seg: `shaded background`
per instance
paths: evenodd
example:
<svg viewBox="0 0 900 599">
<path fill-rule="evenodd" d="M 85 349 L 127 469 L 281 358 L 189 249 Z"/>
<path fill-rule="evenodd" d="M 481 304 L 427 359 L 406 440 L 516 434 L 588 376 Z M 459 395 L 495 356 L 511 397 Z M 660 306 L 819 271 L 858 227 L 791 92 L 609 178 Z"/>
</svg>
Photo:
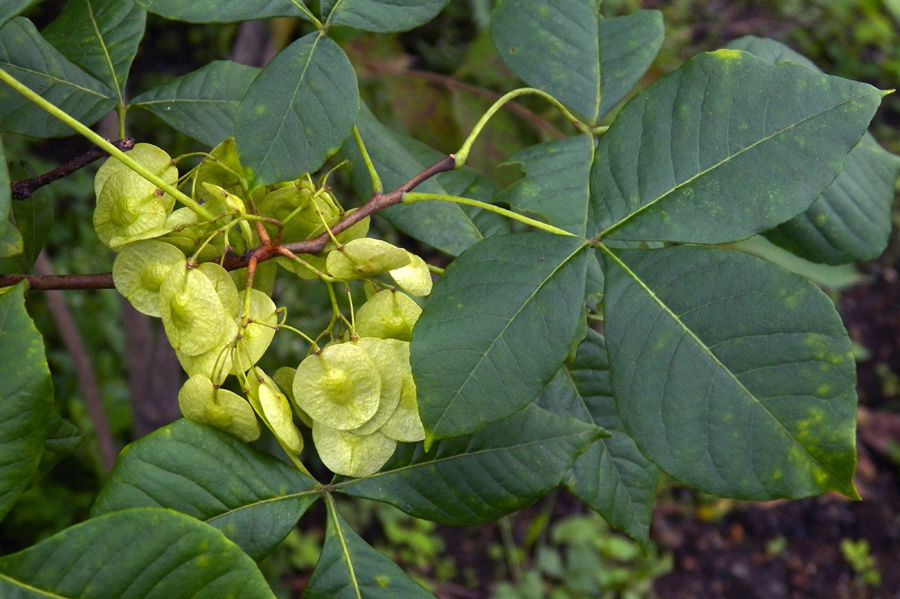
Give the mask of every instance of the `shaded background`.
<svg viewBox="0 0 900 599">
<path fill-rule="evenodd" d="M 854 503 L 832 494 L 800 501 L 753 504 L 707 496 L 665 480 L 660 487 L 652 532 L 655 546 L 647 556 L 564 491 L 555 492 L 529 509 L 490 525 L 458 530 L 415 520 L 386 505 L 347 499 L 345 512 L 354 527 L 442 598 L 580 599 L 592 597 L 900 598 L 900 384 L 900 244 L 895 233 L 883 257 L 855 267 L 809 271 L 835 300 L 857 346 L 860 406 L 859 418 L 860 458 L 856 482 L 864 501 Z M 85 518 L 113 458 L 125 444 L 179 417 L 175 398 L 183 376 L 157 321 L 137 313 L 112 290 L 29 294 L 29 309 L 46 339 L 59 412 L 87 434 L 80 450 L 24 495 L 0 527 L 0 552 L 14 552 Z M 480 115 L 503 93 L 522 85 L 495 54 L 487 29 L 492 0 L 454 0 L 435 21 L 413 32 L 391 35 L 335 32 L 356 68 L 363 97 L 382 121 L 447 153 L 455 151 Z M 605 0 L 602 11 L 609 17 L 645 7 L 663 10 L 667 33 L 664 48 L 639 87 L 644 87 L 694 55 L 748 34 L 775 38 L 814 60 L 825 72 L 864 81 L 886 90 L 900 86 L 900 0 L 671 1 Z M 171 22 L 149 16 L 147 33 L 130 75 L 131 96 L 220 58 L 260 66 L 307 30 L 308 25 L 293 19 L 202 27 Z M 92 232 L 93 171 L 82 171 L 41 191 L 52 198 L 58 218 L 39 269 L 59 274 L 109 272 L 113 257 Z M 529 98 L 498 114 L 476 144 L 468 162 L 506 186 L 522 174 L 501 162 L 521 147 L 571 134 L 565 122 L 543 102 Z M 324 527 L 324 516 L 314 508 L 262 567 L 282 597 L 298 597 L 317 558 Z M 13 179 L 49 170 L 89 148 L 81 138 L 37 142 L 4 134 L 8 156 L 26 160 L 27 166 L 13 165 Z M 277 302 L 289 306 L 301 329 L 321 327 L 330 310 L 326 297 L 296 281 L 279 281 Z M 129 135 L 165 148 L 171 155 L 207 150 L 146 113 L 129 114 Z M 887 96 L 871 130 L 885 148 L 900 154 L 900 96 Z M 27 14 L 41 29 L 62 10 L 63 1 L 47 0 Z M 298 349 L 277 339 L 266 359 L 276 365 L 299 361 Z M 350 188 L 338 178 L 334 188 L 345 205 L 355 204 Z M 382 226 L 379 234 L 426 253 Z"/>
</svg>

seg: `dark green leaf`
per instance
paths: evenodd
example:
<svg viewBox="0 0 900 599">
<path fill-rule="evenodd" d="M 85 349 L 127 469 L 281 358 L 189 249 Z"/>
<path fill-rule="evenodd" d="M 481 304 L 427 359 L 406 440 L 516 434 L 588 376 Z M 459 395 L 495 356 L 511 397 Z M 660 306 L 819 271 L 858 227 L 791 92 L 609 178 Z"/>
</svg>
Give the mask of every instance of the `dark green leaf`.
<svg viewBox="0 0 900 599">
<path fill-rule="evenodd" d="M 888 242 L 891 207 L 894 197 L 894 187 L 900 167 L 900 158 L 882 149 L 868 132 L 847 157 L 841 172 L 835 180 L 805 212 L 765 234 L 773 242 L 808 260 L 833 264 L 873 259 L 883 252 Z M 814 63 L 777 41 L 749 36 L 731 42 L 728 47 L 744 50 L 772 62 L 787 61 L 807 66 L 818 71 Z"/>
<path fill-rule="evenodd" d="M 652 64 L 664 41 L 664 25 L 662 15 L 658 10 L 641 10 L 625 16 L 600 20 L 598 26 L 600 45 L 601 89 L 601 102 L 599 112 L 599 119 L 604 116 L 629 93 L 640 80 Z"/>
<path fill-rule="evenodd" d="M 577 456 L 601 435 L 608 434 L 599 428 L 571 418 L 562 418 L 530 404 L 512 416 L 472 435 L 438 441 L 425 453 L 423 443 L 400 445 L 396 453 L 380 472 L 373 476 L 337 484 L 339 492 L 389 503 L 414 516 L 453 526 L 465 526 L 494 521 L 505 515 L 528 506 L 557 486 Z"/>
<path fill-rule="evenodd" d="M 235 135 L 235 121 L 240 103 L 261 69 L 228 61 L 213 61 L 199 69 L 143 93 L 133 99 L 131 105 L 148 110 L 177 130 L 213 148 L 226 138 Z"/>
<path fill-rule="evenodd" d="M 812 283 L 755 257 L 726 250 L 692 247 L 678 247 L 662 249 L 605 251 L 606 278 L 605 327 L 615 397 L 622 420 L 641 452 L 678 480 L 715 495 L 756 500 L 800 497 L 835 490 L 856 498 L 852 480 L 855 463 L 855 365 L 850 342 L 830 299 Z"/>
<path fill-rule="evenodd" d="M 182 512 L 216 527 L 254 559 L 262 559 L 287 535 L 307 508 L 318 498 L 315 480 L 270 455 L 259 451 L 223 432 L 188 420 L 180 420 L 131 444 L 125 449 L 111 472 L 92 510 L 94 516 L 133 507 L 163 507 Z"/>
<path fill-rule="evenodd" d="M 411 348 L 411 363 L 417 385 L 419 409 L 428 436 L 435 439 L 470 433 L 510 415 L 532 401 L 555 374 L 566 355 L 582 314 L 588 247 L 583 239 L 540 233 L 492 236 L 473 246 L 453 262 L 436 285 L 414 330 Z"/>
<path fill-rule="evenodd" d="M 21 274 L 30 274 L 33 265 L 44 246 L 54 221 L 54 209 L 53 204 L 44 190 L 37 190 L 34 194 L 24 200 L 12 201 L 12 209 L 17 229 L 23 240 L 23 247 L 22 252 L 10 258 L 0 258 L 0 273 Z M 12 175 L 18 179 L 29 178 L 33 174 L 25 174 L 26 170 L 13 165 Z M 0 201 L 0 211 L 2 211 L 2 201 Z"/>
<path fill-rule="evenodd" d="M 115 104 L 115 93 L 98 80 L 93 78 L 67 59 L 42 38 L 29 19 L 17 17 L 0 29 L 0 66 L 22 83 L 84 124 L 91 125 L 111 110 Z M 69 136 L 73 133 L 72 129 L 7 86 L 0 84 L 0 129 L 40 138 Z"/>
<path fill-rule="evenodd" d="M 495 199 L 509 203 L 514 209 L 539 215 L 548 223 L 579 236 L 588 236 L 588 228 L 594 221 L 590 200 L 589 176 L 594 156 L 594 141 L 591 135 L 580 135 L 528 147 L 509 157 L 505 163 L 521 163 L 526 176 L 499 194 Z"/>
<path fill-rule="evenodd" d="M 857 144 L 882 97 L 882 92 L 868 85 L 819 74 L 807 68 L 789 63 L 774 64 L 736 49 L 701 54 L 646 89 L 626 105 L 599 144 L 591 176 L 591 192 L 601 237 L 620 240 L 716 243 L 738 240 L 769 229 L 808 208 L 840 172 L 846 155 Z"/>
<path fill-rule="evenodd" d="M 42 31 L 43 37 L 67 58 L 101 81 L 109 88 L 117 92 L 119 102 L 125 104 L 124 88 L 130 68 L 144 34 L 146 19 L 146 11 L 129 0 L 69 0 L 60 15 Z"/>
<path fill-rule="evenodd" d="M 316 171 L 330 155 L 337 151 L 355 123 L 359 112 L 359 97 L 355 72 L 346 55 L 335 42 L 319 33 L 311 33 L 294 42 L 274 58 L 252 84 L 239 106 L 235 128 L 237 145 L 243 166 L 251 172 L 257 186 L 265 184 L 295 179 L 304 173 Z"/>
<path fill-rule="evenodd" d="M 300 1 L 284 0 L 135 0 L 142 6 L 152 13 L 174 20 L 198 23 L 226 23 L 280 17 L 298 17 L 309 20 L 307 14 L 296 6 Z"/>
<path fill-rule="evenodd" d="M 332 502 L 329 502 L 329 513 L 325 539 L 319 560 L 303 595 L 304 599 L 340 599 L 354 597 L 360 599 L 433 599 L 432 595 L 407 575 L 390 559 L 372 547 L 354 532 L 337 512 Z"/>
<path fill-rule="evenodd" d="M 29 5 L 34 4 L 37 0 L 5 0 L 0 7 L 0 28 L 8 21 L 26 9 Z"/>
<path fill-rule="evenodd" d="M 24 251 L 24 242 L 18 230 L 7 218 L 11 209 L 11 185 L 2 139 L 0 139 L 0 263 L 5 262 L 6 257 L 19 255 Z M 0 270 L 0 272 L 7 272 L 4 270 Z"/>
<path fill-rule="evenodd" d="M 574 363 L 565 364 L 541 394 L 538 405 L 558 415 L 571 417 L 600 426 L 612 433 L 611 437 L 598 439 L 576 461 L 564 481 L 573 494 L 599 513 L 613 526 L 627 533 L 645 548 L 649 545 L 650 518 L 659 476 L 658 468 L 640 453 L 632 438 L 625 431 L 616 407 L 610 380 L 608 360 L 604 338 L 593 330 L 588 330 L 586 340 L 580 344 Z"/>
<path fill-rule="evenodd" d="M 166 510 L 143 508 L 114 513 L 69 528 L 21 552 L 0 558 L 0 595 L 10 599 L 76 598 L 81 599 L 275 599 L 256 564 L 218 531 L 187 516 Z"/>
<path fill-rule="evenodd" d="M 409 30 L 429 22 L 445 7 L 450 0 L 323 0 L 322 5 L 322 14 L 330 26 L 343 25 L 366 31 L 383 33 Z"/>
<path fill-rule="evenodd" d="M 582 114 L 589 123 L 595 123 L 626 96 L 650 66 L 662 44 L 664 31 L 661 12 L 653 10 L 640 11 L 626 16 L 609 19 L 599 18 L 596 0 L 570 0 L 563 2 L 549 2 L 545 0 L 498 0 L 492 15 L 491 30 L 494 43 L 507 66 L 527 83 L 548 93 Z"/>
<path fill-rule="evenodd" d="M 456 204 L 441 202 L 421 202 L 410 206 L 396 205 L 378 213 L 403 232 L 437 249 L 455 256 L 484 237 L 466 213 Z M 388 129 L 373 116 L 367 107 L 362 105 L 357 126 L 372 161 L 386 191 L 396 189 L 415 175 L 434 163 L 443 156 L 419 142 Z M 371 179 L 354 140 L 348 139 L 342 149 L 343 155 L 351 161 L 351 176 L 354 188 L 359 196 L 367 199 L 372 193 Z M 416 187 L 416 192 L 443 194 L 451 193 L 435 177 Z"/>
<path fill-rule="evenodd" d="M 52 412 L 42 455 L 36 475 L 36 479 L 41 478 L 52 470 L 59 462 L 72 454 L 83 442 L 84 436 L 76 426 L 60 417 L 56 412 Z"/>
<path fill-rule="evenodd" d="M 53 403 L 53 388 L 44 352 L 43 339 L 25 310 L 24 293 L 25 283 L 20 283 L 14 287 L 2 290 L 0 294 L 0 457 L 0 517 L 4 516 L 21 493 L 31 481 L 39 464 L 50 421 Z"/>
</svg>

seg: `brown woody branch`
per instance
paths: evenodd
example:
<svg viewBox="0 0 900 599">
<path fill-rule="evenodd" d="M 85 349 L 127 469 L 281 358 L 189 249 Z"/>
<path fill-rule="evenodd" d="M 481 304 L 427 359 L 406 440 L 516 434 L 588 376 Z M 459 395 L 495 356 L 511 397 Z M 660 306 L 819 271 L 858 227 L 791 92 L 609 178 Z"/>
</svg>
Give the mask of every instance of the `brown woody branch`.
<svg viewBox="0 0 900 599">
<path fill-rule="evenodd" d="M 109 154 L 96 146 L 87 152 L 49 172 L 35 177 L 12 183 L 12 200 L 24 200 L 31 196 L 36 190 L 68 175 Z M 135 142 L 134 138 L 124 138 L 112 143 L 114 146 L 123 151 L 128 151 L 134 147 Z"/>
<path fill-rule="evenodd" d="M 365 218 L 383 209 L 401 202 L 403 194 L 412 190 L 420 184 L 440 173 L 455 169 L 456 159 L 454 155 L 449 155 L 416 175 L 392 192 L 373 195 L 363 206 L 348 215 L 331 229 L 332 234 L 337 234 L 347 229 Z M 0 274 L 0 288 L 14 285 L 23 280 L 28 280 L 29 289 L 34 290 L 106 289 L 114 287 L 112 273 L 101 273 L 82 275 L 22 275 Z M 284 248 L 294 254 L 316 254 L 322 252 L 330 238 L 327 232 L 314 239 L 286 244 L 273 243 L 265 238 L 260 246 L 241 255 L 227 254 L 222 265 L 228 270 L 237 270 L 248 266 L 252 259 L 256 264 L 282 255 L 280 248 Z"/>
</svg>

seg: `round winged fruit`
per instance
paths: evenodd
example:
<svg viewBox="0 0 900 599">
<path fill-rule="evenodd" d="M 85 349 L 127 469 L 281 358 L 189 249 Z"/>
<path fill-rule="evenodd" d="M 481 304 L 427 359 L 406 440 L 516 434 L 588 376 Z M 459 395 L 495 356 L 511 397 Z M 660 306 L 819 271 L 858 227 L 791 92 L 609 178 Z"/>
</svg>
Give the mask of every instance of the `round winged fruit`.
<svg viewBox="0 0 900 599">
<path fill-rule="evenodd" d="M 293 383 L 297 369 L 289 367 L 280 367 L 273 373 L 272 378 L 286 396 L 291 403 L 299 419 L 308 427 L 312 428 L 312 420 L 297 404 L 293 395 Z"/>
<path fill-rule="evenodd" d="M 202 159 L 195 172 L 193 184 L 193 192 L 198 200 L 208 201 L 214 198 L 212 193 L 207 191 L 203 183 L 209 183 L 220 187 L 231 193 L 241 195 L 244 183 L 243 170 L 236 150 L 234 138 L 227 138 Z"/>
<path fill-rule="evenodd" d="M 425 439 L 425 432 L 418 411 L 416 387 L 409 361 L 409 343 L 407 342 L 390 339 L 385 341 L 392 345 L 399 356 L 403 366 L 402 375 L 402 385 L 399 403 L 389 420 L 381 427 L 380 432 L 390 438 L 402 442 L 416 442 Z"/>
<path fill-rule="evenodd" d="M 326 466 L 335 473 L 355 477 L 368 476 L 376 472 L 388 461 L 395 451 L 397 443 L 378 432 L 365 435 L 360 435 L 331 428 L 315 420 L 312 429 L 314 443 L 321 459 Z"/>
<path fill-rule="evenodd" d="M 318 353 L 308 356 L 298 367 L 293 383 L 293 396 L 298 405 L 313 421 L 341 431 L 347 431 L 358 428 L 370 420 L 377 411 L 381 393 L 381 379 L 372 360 L 364 349 L 352 344 L 329 345 Z"/>
<path fill-rule="evenodd" d="M 422 311 L 420 307 L 410 298 L 401 292 L 386 290 L 377 293 L 366 302 L 356 313 L 356 330 L 360 337 L 376 337 L 384 339 L 396 339 L 404 341 L 410 341 L 413 327 Z"/>
<path fill-rule="evenodd" d="M 232 316 L 225 312 L 214 285 L 203 272 L 195 268 L 189 268 L 186 262 L 182 262 L 170 270 L 160 289 L 159 300 L 161 317 L 168 338 L 173 348 L 189 356 L 197 356 L 220 346 L 227 338 L 230 329 L 229 324 L 233 324 Z"/>
<path fill-rule="evenodd" d="M 407 251 L 380 240 L 369 238 L 362 238 L 350 242 L 329 253 L 326 262 L 327 271 L 332 276 L 343 281 L 367 278 L 379 274 L 403 267 L 409 264 L 410 260 Z"/>
<path fill-rule="evenodd" d="M 391 344 L 385 340 L 371 337 L 365 337 L 357 340 L 354 344 L 366 351 L 375 366 L 381 381 L 381 391 L 378 408 L 374 416 L 367 422 L 351 432 L 358 435 L 367 435 L 380 429 L 391 417 L 399 404 L 403 382 L 403 364 L 397 352 Z"/>
<path fill-rule="evenodd" d="M 250 293 L 250 307 L 247 316 L 249 320 L 243 325 L 239 316 L 236 320 L 239 329 L 239 336 L 232 357 L 234 374 L 246 371 L 256 364 L 266 351 L 271 343 L 274 337 L 277 320 L 276 306 L 270 297 L 261 291 L 252 288 L 239 295 L 241 305 L 246 293 Z"/>
<path fill-rule="evenodd" d="M 366 217 L 335 236 L 338 242 L 345 244 L 364 237 L 368 232 L 370 221 L 370 217 Z M 306 254 L 299 254 L 298 257 L 322 272 L 326 270 L 327 255 L 336 248 L 334 241 L 329 240 L 324 247 L 322 252 L 318 255 Z M 303 279 L 313 279 L 317 276 L 313 271 L 289 258 L 285 257 L 280 257 L 275 259 L 279 265 Z M 346 212 L 342 218 L 351 214 L 358 209 L 353 209 Z"/>
<path fill-rule="evenodd" d="M 174 185 L 178 177 L 177 168 L 169 155 L 162 149 L 151 144 L 138 143 L 128 153 L 128 157 L 137 162 L 142 166 L 165 181 Z M 95 195 L 99 197 L 107 181 L 114 175 L 124 172 L 133 173 L 132 169 L 112 156 L 99 168 L 94 180 L 94 187 Z M 167 212 L 171 212 L 174 206 L 175 200 L 171 196 L 165 195 L 164 206 Z M 143 177 L 137 176 L 143 181 Z"/>
<path fill-rule="evenodd" d="M 253 368 L 248 374 L 248 381 L 250 385 L 248 396 L 250 401 L 254 408 L 284 448 L 294 454 L 299 454 L 303 448 L 303 439 L 293 422 L 291 407 L 289 401 L 270 377 L 257 368 Z"/>
<path fill-rule="evenodd" d="M 230 391 L 216 388 L 210 379 L 202 375 L 194 375 L 188 379 L 178 394 L 179 407 L 183 415 L 188 419 L 218 428 L 246 442 L 252 442 L 260 437 L 260 429 L 253 408 L 240 396 Z"/>
<path fill-rule="evenodd" d="M 422 297 L 429 295 L 432 289 L 433 283 L 428 266 L 422 258 L 415 254 L 407 252 L 410 259 L 410 263 L 404 267 L 390 271 L 390 275 L 398 285 L 413 296 Z"/>
<path fill-rule="evenodd" d="M 149 316 L 160 317 L 159 302 L 159 289 L 172 267 L 184 265 L 184 257 L 178 249 L 166 243 L 149 240 L 145 240 L 126 245 L 116 257 L 113 266 L 113 279 L 116 289 L 129 300 L 136 310 Z"/>
</svg>

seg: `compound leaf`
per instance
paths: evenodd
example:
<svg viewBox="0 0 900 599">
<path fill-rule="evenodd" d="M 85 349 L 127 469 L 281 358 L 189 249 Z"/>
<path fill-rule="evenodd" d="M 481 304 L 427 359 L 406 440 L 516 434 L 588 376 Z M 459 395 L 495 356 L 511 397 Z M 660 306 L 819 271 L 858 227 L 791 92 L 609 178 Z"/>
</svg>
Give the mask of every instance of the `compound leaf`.
<svg viewBox="0 0 900 599">
<path fill-rule="evenodd" d="M 116 91 L 119 102 L 124 103 L 124 89 L 130 68 L 144 34 L 146 22 L 146 11 L 129 0 L 68 0 L 61 14 L 42 31 L 43 37 L 67 58 L 101 81 L 109 88 Z"/>
<path fill-rule="evenodd" d="M 115 104 L 115 93 L 99 81 L 86 73 L 66 58 L 43 38 L 28 19 L 16 17 L 0 29 L 0 66 L 25 85 L 78 120 L 87 125 L 93 124 L 112 109 Z M 4 84 L 0 89 L 0 129 L 40 138 L 71 136 L 72 129 Z"/>
<path fill-rule="evenodd" d="M 33 479 L 40 462 L 50 422 L 53 404 L 53 388 L 44 350 L 43 339 L 25 310 L 24 292 L 25 282 L 0 292 L 0 457 L 0 517 L 4 516 L 18 497 Z"/>
<path fill-rule="evenodd" d="M 318 498 L 315 480 L 287 464 L 225 433 L 204 425 L 182 419 L 142 438 L 125 448 L 107 480 L 92 510 L 93 517 L 133 507 L 164 507 L 184 513 L 214 526 L 256 560 L 262 559 L 287 535 L 307 508 Z"/>
<path fill-rule="evenodd" d="M 275 57 L 253 82 L 240 104 L 235 125 L 237 148 L 243 165 L 255 179 L 255 186 L 294 179 L 306 172 L 316 172 L 330 155 L 337 151 L 355 124 L 359 110 L 359 96 L 355 72 L 345 53 L 333 40 L 319 33 L 311 33 L 294 42 Z"/>
<path fill-rule="evenodd" d="M 234 135 L 236 119 L 240 102 L 244 97 L 261 69 L 228 61 L 214 61 L 196 70 L 143 93 L 133 99 L 131 105 L 149 111 L 177 130 L 213 148 L 225 139 Z"/>
<path fill-rule="evenodd" d="M 651 250 L 603 250 L 606 268 L 605 331 L 616 401 L 624 426 L 643 454 L 675 478 L 691 486 L 716 495 L 755 500 L 802 497 L 834 490 L 856 498 L 852 480 L 855 463 L 855 365 L 850 342 L 830 299 L 813 284 L 758 258 L 727 250 L 693 247 L 677 247 Z"/>
<path fill-rule="evenodd" d="M 512 416 L 471 435 L 437 441 L 426 453 L 423 443 L 400 445 L 391 460 L 376 475 L 337 485 L 341 493 L 389 503 L 414 516 L 453 526 L 467 526 L 489 522 L 530 505 L 559 484 L 577 456 L 601 435 L 608 434 L 598 427 L 570 418 L 559 417 L 534 405 L 529 405 Z"/>
<path fill-rule="evenodd" d="M 584 239 L 539 233 L 492 236 L 474 245 L 453 262 L 435 286 L 423 312 L 414 329 L 411 345 L 411 363 L 417 386 L 420 413 L 428 437 L 435 439 L 470 433 L 510 415 L 534 399 L 553 376 L 566 356 L 579 321 L 582 317 L 588 248 Z"/>
<path fill-rule="evenodd" d="M 890 216 L 894 195 L 894 187 L 900 167 L 900 158 L 883 149 L 871 134 L 866 133 L 855 148 L 850 152 L 838 177 L 807 210 L 764 234 L 771 241 L 808 260 L 833 265 L 873 259 L 883 252 L 887 244 L 890 231 Z M 814 63 L 781 43 L 773 40 L 748 36 L 731 42 L 727 47 L 746 51 L 773 62 L 786 61 L 807 66 L 818 71 Z"/>
<path fill-rule="evenodd" d="M 769 229 L 805 210 L 839 174 L 847 154 L 858 142 L 880 102 L 883 93 L 868 85 L 825 75 L 791 63 L 772 63 L 739 50 L 721 50 L 695 57 L 636 96 L 623 109 L 599 145 L 591 176 L 591 191 L 600 236 L 617 240 L 716 243 L 738 240 Z"/>
<path fill-rule="evenodd" d="M 424 599 L 435 598 L 407 575 L 390 559 L 372 547 L 351 529 L 335 508 L 333 502 L 329 501 L 329 512 L 325 539 L 319 560 L 303 595 L 304 599 L 326 599 L 352 597 L 359 599 L 393 599 L 397 598 Z"/>
<path fill-rule="evenodd" d="M 297 2 L 290 0 L 193 0 L 189 2 L 182 0 L 135 0 L 150 12 L 172 20 L 200 23 L 226 23 L 280 17 L 297 17 L 310 20 L 310 14 L 298 8 Z"/>
<path fill-rule="evenodd" d="M 342 25 L 366 31 L 383 33 L 405 31 L 415 28 L 432 20 L 447 4 L 450 0 L 323 0 L 322 5 L 323 17 L 327 15 L 327 25 L 333 26 Z"/>
<path fill-rule="evenodd" d="M 612 433 L 611 437 L 599 438 L 576 460 L 563 482 L 573 494 L 599 513 L 613 526 L 623 531 L 636 540 L 646 549 L 649 544 L 649 532 L 651 513 L 659 478 L 658 468 L 640 453 L 634 441 L 625 431 L 616 407 L 611 384 L 605 340 L 595 331 L 589 328 L 586 338 L 579 346 L 574 361 L 565 364 L 541 394 L 538 405 L 560 416 L 572 417 L 599 426 Z"/>
<path fill-rule="evenodd" d="M 498 201 L 508 202 L 514 209 L 539 215 L 548 223 L 579 236 L 586 236 L 590 225 L 594 220 L 590 199 L 589 177 L 594 155 L 594 141 L 591 135 L 580 135 L 531 146 L 511 155 L 505 164 L 520 163 L 527 176 L 508 187 L 494 198 Z"/>
<path fill-rule="evenodd" d="M 27 549 L 0 559 L 0 596 L 20 599 L 64 598 L 81 599 L 122 599 L 139 597 L 149 599 L 274 599 L 274 595 L 254 562 L 217 530 L 185 515 L 163 509 L 141 508 L 114 513 L 73 526 Z"/>
</svg>

